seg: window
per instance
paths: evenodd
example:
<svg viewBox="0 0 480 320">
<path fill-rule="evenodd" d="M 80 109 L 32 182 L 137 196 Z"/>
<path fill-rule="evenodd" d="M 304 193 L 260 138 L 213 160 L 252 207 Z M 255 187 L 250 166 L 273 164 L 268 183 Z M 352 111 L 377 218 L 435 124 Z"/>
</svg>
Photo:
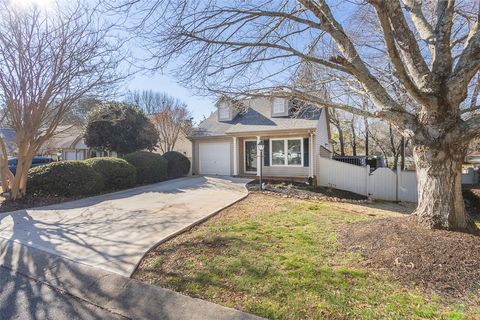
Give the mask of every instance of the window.
<svg viewBox="0 0 480 320">
<path fill-rule="evenodd" d="M 222 120 L 228 120 L 230 117 L 229 107 L 226 103 L 222 103 L 219 107 L 219 118 Z"/>
<path fill-rule="evenodd" d="M 271 160 L 272 166 L 303 166 L 303 138 L 292 138 L 290 139 L 271 139 Z"/>
<path fill-rule="evenodd" d="M 273 102 L 273 114 L 284 114 L 285 112 L 285 106 L 286 104 L 284 99 L 279 98 L 275 98 Z"/>
<path fill-rule="evenodd" d="M 220 117 L 221 119 L 225 119 L 229 118 L 229 112 L 228 108 L 220 108 Z"/>
<path fill-rule="evenodd" d="M 272 140 L 272 149 L 271 147 L 272 152 L 271 157 L 272 161 L 272 165 L 285 165 L 285 155 L 284 140 Z"/>
<path fill-rule="evenodd" d="M 302 140 L 288 140 L 288 146 L 287 153 L 288 165 L 302 165 Z"/>
</svg>

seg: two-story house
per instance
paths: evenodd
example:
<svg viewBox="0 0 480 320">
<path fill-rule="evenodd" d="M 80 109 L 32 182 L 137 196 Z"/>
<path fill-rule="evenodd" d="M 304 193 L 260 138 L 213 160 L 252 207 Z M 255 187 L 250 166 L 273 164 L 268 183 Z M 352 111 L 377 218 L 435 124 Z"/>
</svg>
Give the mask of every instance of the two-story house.
<svg viewBox="0 0 480 320">
<path fill-rule="evenodd" d="M 330 157 L 332 150 L 327 109 L 313 106 L 306 106 L 297 101 L 281 98 L 262 98 L 245 99 L 238 103 L 227 98 L 221 98 L 217 103 L 217 110 L 194 130 L 189 137 L 192 142 L 192 174 L 211 175 L 255 176 L 260 174 L 260 154 L 258 146 L 260 140 L 264 142 L 262 175 L 274 177 L 302 177 L 307 178 L 316 175 L 315 163 L 318 156 Z"/>
</svg>

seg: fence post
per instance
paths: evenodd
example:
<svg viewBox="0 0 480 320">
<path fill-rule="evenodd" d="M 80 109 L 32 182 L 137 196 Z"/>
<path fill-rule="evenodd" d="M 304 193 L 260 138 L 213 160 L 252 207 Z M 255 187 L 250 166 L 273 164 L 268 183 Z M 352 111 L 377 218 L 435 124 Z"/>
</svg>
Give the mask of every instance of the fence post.
<svg viewBox="0 0 480 320">
<path fill-rule="evenodd" d="M 366 195 L 368 199 L 370 197 L 369 188 L 370 171 L 370 165 L 367 164 L 365 168 L 366 168 Z"/>
<path fill-rule="evenodd" d="M 397 165 L 396 172 L 396 202 L 400 201 L 399 200 L 399 188 L 400 178 L 401 170 L 400 166 Z"/>
</svg>

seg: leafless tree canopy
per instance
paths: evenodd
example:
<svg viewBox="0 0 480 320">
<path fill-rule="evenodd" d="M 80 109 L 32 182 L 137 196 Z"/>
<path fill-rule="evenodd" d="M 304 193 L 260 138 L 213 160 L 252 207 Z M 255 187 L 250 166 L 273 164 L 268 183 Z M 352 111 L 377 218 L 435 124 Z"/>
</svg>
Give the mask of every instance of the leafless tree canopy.
<svg viewBox="0 0 480 320">
<path fill-rule="evenodd" d="M 306 0 L 240 1 L 214 0 L 194 1 L 182 0 L 132 1 L 125 0 L 120 9 L 138 13 L 137 27 L 159 68 L 172 61 L 179 65 L 178 76 L 185 82 L 210 91 L 243 95 L 274 95 L 300 99 L 320 106 L 337 108 L 362 116 L 379 118 L 390 123 L 412 142 L 419 181 L 419 205 L 416 212 L 420 221 L 432 227 L 468 229 L 476 228 L 465 212 L 461 195 L 461 164 L 469 141 L 480 134 L 480 115 L 476 113 L 477 107 L 480 60 L 479 3 L 474 0 L 457 1 L 453 0 L 424 1 L 416 0 Z M 333 93 L 330 101 L 318 94 L 320 86 L 328 85 Z M 371 101 L 371 109 L 360 108 L 362 97 Z M 345 99 L 341 91 L 349 89 L 354 94 Z"/>
<path fill-rule="evenodd" d="M 54 134 L 58 126 L 75 103 L 84 96 L 101 96 L 109 93 L 122 78 L 117 69 L 122 60 L 122 44 L 120 39 L 114 41 L 110 38 L 113 26 L 102 19 L 95 9 L 83 5 L 81 0 L 62 4 L 54 2 L 49 10 L 34 5 L 28 6 L 16 6 L 14 1 L 0 1 L 0 99 L 6 123 L 16 131 L 16 141 L 18 149 L 18 160 L 17 173 L 14 178 L 6 166 L 6 151 L 0 138 L 2 173 L 4 190 L 11 190 L 13 198 L 22 196 L 26 189 L 26 173 L 29 169 L 32 158 L 43 144 Z"/>
<path fill-rule="evenodd" d="M 366 95 L 373 100 L 376 110 L 366 113 L 370 116 L 392 120 L 403 129 L 416 129 L 415 116 L 398 103 L 390 88 L 393 76 L 404 87 L 417 104 L 438 104 L 435 95 L 443 84 L 451 89 L 451 104 L 467 106 L 467 87 L 478 70 L 478 59 L 474 59 L 478 43 L 476 28 L 478 5 L 476 1 L 438 1 L 437 5 L 430 1 L 403 0 L 385 1 L 203 1 L 160 0 L 156 1 L 131 4 L 142 16 L 142 32 L 160 67 L 177 57 L 184 63 L 177 74 L 188 84 L 195 83 L 199 88 L 244 94 L 282 87 L 291 95 L 328 105 L 327 101 L 319 101 L 315 96 L 316 85 L 310 88 L 286 86 L 291 84 L 301 66 L 307 64 L 314 70 L 321 68 L 334 72 L 336 79 L 322 77 L 316 80 L 323 83 L 338 80 L 337 85 L 344 85 L 348 81 L 358 83 L 358 96 Z M 355 106 L 342 103 L 334 106 L 360 114 L 367 114 Z M 442 81 L 448 72 L 448 84 Z"/>
<path fill-rule="evenodd" d="M 188 135 L 192 127 L 192 117 L 185 103 L 165 93 L 158 92 L 154 92 L 150 90 L 128 92 L 126 101 L 140 107 L 149 115 L 152 122 L 155 126 L 160 135 L 158 147 L 162 153 L 173 151 L 178 139 L 182 135 Z"/>
</svg>

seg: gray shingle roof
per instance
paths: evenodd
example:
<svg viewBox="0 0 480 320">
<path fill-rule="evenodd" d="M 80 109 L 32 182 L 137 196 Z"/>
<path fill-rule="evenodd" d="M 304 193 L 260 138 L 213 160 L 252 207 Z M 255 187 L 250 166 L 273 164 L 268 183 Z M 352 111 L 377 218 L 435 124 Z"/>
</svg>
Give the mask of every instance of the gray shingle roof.
<svg viewBox="0 0 480 320">
<path fill-rule="evenodd" d="M 238 133 L 249 133 L 267 131 L 280 131 L 302 129 L 315 129 L 322 110 L 314 107 L 306 108 L 299 114 L 289 117 L 271 117 L 271 105 L 267 103 L 261 104 L 256 104 L 247 108 L 244 112 L 238 114 L 232 121 L 226 122 L 222 122 L 218 121 L 217 111 L 211 114 L 207 119 L 200 123 L 198 127 L 193 131 L 190 137 L 212 137 Z"/>
<path fill-rule="evenodd" d="M 56 134 L 50 139 L 45 144 L 44 148 L 49 149 L 69 149 L 74 148 L 75 144 L 83 137 L 83 128 L 79 126 L 75 125 L 66 125 L 64 126 L 59 126 L 56 131 Z"/>
</svg>

